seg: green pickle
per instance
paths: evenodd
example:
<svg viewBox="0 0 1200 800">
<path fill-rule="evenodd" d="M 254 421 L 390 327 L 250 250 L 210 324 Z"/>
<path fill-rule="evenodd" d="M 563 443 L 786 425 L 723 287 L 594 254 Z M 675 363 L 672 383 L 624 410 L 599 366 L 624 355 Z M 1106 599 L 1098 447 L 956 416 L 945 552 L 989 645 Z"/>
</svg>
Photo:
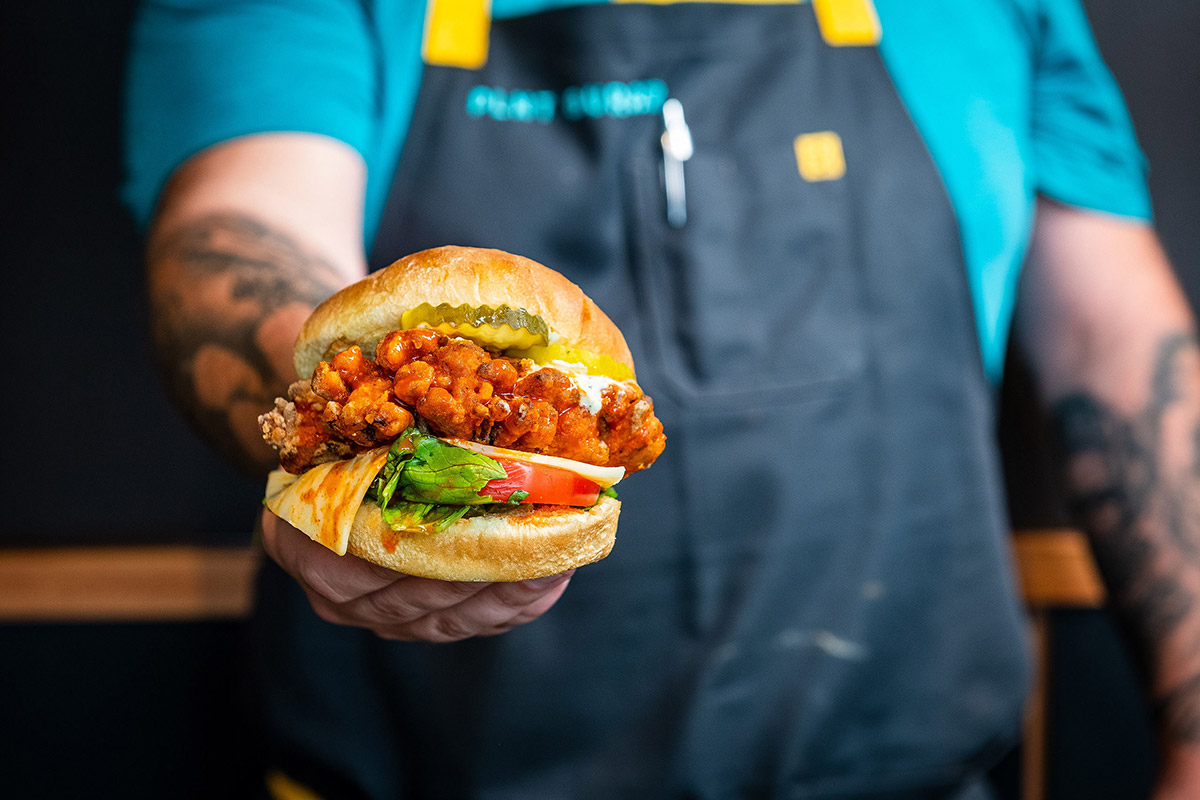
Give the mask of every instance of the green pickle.
<svg viewBox="0 0 1200 800">
<path fill-rule="evenodd" d="M 495 307 L 481 306 L 424 303 L 403 313 L 400 321 L 403 330 L 425 327 L 450 335 L 463 337 L 513 358 L 530 359 L 540 364 L 561 361 L 583 365 L 588 374 L 603 376 L 619 381 L 633 379 L 633 373 L 629 367 L 607 356 L 559 344 L 550 344 L 548 326 L 542 318 L 525 310 L 504 305 Z"/>
<path fill-rule="evenodd" d="M 496 350 L 525 349 L 548 345 L 549 331 L 544 319 L 525 310 L 502 305 L 496 307 L 463 305 L 455 306 L 445 303 L 434 306 L 428 303 L 422 304 L 402 314 L 401 325 L 403 329 L 427 327 L 449 335 L 461 336 Z"/>
</svg>

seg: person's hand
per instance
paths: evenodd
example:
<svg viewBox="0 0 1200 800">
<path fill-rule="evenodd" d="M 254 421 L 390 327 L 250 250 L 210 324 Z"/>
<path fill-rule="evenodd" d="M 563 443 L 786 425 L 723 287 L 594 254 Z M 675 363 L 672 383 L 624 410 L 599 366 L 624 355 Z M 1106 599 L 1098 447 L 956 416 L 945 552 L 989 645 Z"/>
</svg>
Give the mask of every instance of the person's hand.
<svg viewBox="0 0 1200 800">
<path fill-rule="evenodd" d="M 556 576 L 515 583 L 451 582 L 404 575 L 349 555 L 340 557 L 265 509 L 263 513 L 263 543 L 267 554 L 300 583 L 318 617 L 330 622 L 369 629 L 382 638 L 407 641 L 450 642 L 477 636 L 499 634 L 536 619 L 553 606 L 567 586 L 573 570 Z"/>
</svg>

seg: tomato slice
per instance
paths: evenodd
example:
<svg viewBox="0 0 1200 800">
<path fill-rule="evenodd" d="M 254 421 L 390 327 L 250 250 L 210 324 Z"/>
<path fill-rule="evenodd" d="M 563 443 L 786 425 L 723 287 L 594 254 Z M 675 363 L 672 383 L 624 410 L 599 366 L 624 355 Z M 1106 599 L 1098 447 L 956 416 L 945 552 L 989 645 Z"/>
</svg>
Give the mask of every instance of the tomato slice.
<svg viewBox="0 0 1200 800">
<path fill-rule="evenodd" d="M 520 503 L 530 503 L 578 506 L 591 506 L 597 502 L 600 490 L 600 485 L 568 470 L 533 463 L 497 458 L 506 473 L 506 478 L 490 480 L 478 493 L 483 496 L 490 496 L 498 502 L 507 502 L 514 492 L 523 491 L 529 493 Z"/>
</svg>

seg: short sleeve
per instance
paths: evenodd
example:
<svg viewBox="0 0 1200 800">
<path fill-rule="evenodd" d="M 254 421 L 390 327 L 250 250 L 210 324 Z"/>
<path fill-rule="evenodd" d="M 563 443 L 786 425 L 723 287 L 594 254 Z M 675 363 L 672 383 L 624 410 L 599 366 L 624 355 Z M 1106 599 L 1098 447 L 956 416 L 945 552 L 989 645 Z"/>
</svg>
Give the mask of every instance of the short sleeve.
<svg viewBox="0 0 1200 800">
<path fill-rule="evenodd" d="M 1146 182 L 1146 163 L 1141 153 L 1120 91 L 1098 52 L 1089 25 L 1078 0 L 1041 0 L 1038 14 L 1032 124 L 1034 167 L 1037 192 L 1066 204 L 1144 220 L 1151 218 L 1151 205 Z"/>
<path fill-rule="evenodd" d="M 362 4 L 351 0 L 291 0 L 285 3 L 262 0 L 149 0 L 141 6 L 133 30 L 127 79 L 125 141 L 126 171 L 123 197 L 141 226 L 147 225 L 166 179 L 182 161 L 206 147 L 234 137 L 270 131 L 308 132 L 334 137 L 366 155 L 371 143 L 375 112 L 375 54 Z"/>
</svg>

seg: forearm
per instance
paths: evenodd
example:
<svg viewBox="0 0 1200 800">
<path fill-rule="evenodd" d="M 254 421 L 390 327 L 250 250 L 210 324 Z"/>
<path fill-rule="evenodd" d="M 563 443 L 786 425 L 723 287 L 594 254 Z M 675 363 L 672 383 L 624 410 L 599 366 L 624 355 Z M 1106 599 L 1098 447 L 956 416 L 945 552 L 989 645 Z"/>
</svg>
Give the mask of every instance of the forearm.
<svg viewBox="0 0 1200 800">
<path fill-rule="evenodd" d="M 1020 330 L 1046 399 L 1058 441 L 1068 501 L 1078 522 L 1088 535 L 1114 604 L 1143 665 L 1165 743 L 1200 750 L 1200 354 L 1194 317 L 1151 230 L 1043 202 L 1034 236 L 1034 257 L 1022 289 Z"/>
<path fill-rule="evenodd" d="M 1073 513 L 1090 537 L 1097 561 L 1145 669 L 1163 734 L 1171 743 L 1200 746 L 1200 447 L 1200 350 L 1194 330 L 1182 321 L 1178 330 L 1157 337 L 1141 403 L 1130 405 L 1128 385 L 1117 389 L 1083 381 L 1052 399 L 1052 412 L 1064 461 L 1067 491 Z"/>
<path fill-rule="evenodd" d="M 157 361 L 174 401 L 201 437 L 236 465 L 249 472 L 262 473 L 278 463 L 275 454 L 263 443 L 256 419 L 295 378 L 291 360 L 294 341 L 300 325 L 318 303 L 346 283 L 344 275 L 283 232 L 243 213 L 205 213 L 156 230 L 147 252 L 151 332 Z"/>
<path fill-rule="evenodd" d="M 185 161 L 173 174 L 164 189 L 152 227 L 146 262 L 151 333 L 155 353 L 173 400 L 202 438 L 240 468 L 259 475 L 278 463 L 262 440 L 256 420 L 295 378 L 291 351 L 301 324 L 319 302 L 366 272 L 362 240 L 362 203 L 366 172 L 361 157 L 351 147 L 326 137 L 296 133 L 275 133 L 241 137 L 210 148 Z"/>
</svg>

